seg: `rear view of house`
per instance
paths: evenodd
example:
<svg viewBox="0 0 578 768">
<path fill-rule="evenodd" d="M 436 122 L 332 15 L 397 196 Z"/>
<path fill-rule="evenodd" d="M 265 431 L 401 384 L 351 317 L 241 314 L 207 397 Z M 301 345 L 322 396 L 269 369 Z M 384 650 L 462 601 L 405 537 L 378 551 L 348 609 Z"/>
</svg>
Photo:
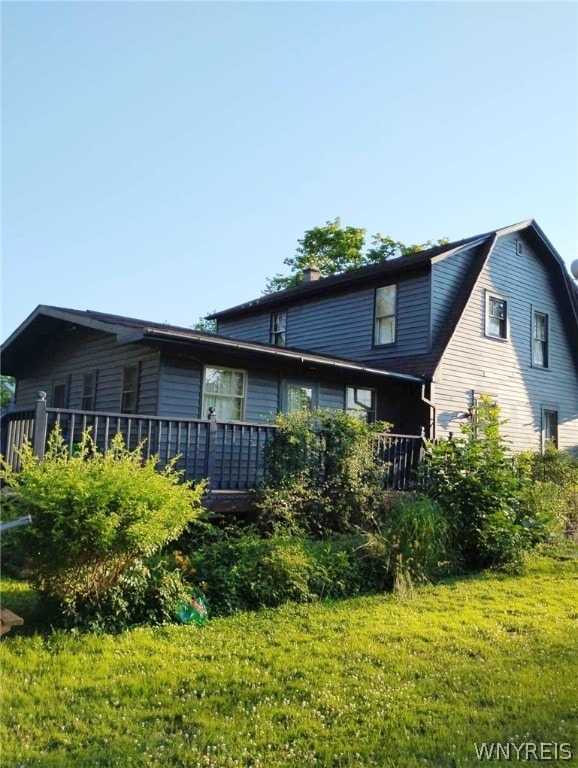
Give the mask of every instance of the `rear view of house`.
<svg viewBox="0 0 578 768">
<path fill-rule="evenodd" d="M 277 413 L 317 407 L 341 409 L 367 421 L 386 420 L 397 434 L 443 438 L 459 431 L 483 392 L 499 404 L 507 423 L 505 430 L 514 450 L 543 450 L 549 441 L 564 449 L 578 451 L 578 290 L 557 253 L 535 221 L 529 221 L 324 279 L 309 269 L 300 285 L 215 313 L 219 332 L 215 334 L 98 312 L 39 305 L 3 344 L 3 373 L 17 377 L 15 413 L 26 414 L 37 406 L 39 392 L 46 393 L 43 406 L 70 425 L 105 423 L 107 431 L 122 423 L 152 448 L 181 453 L 190 476 L 200 477 L 210 469 L 213 481 L 218 475 L 234 487 L 251 487 L 258 482 L 263 447 L 274 428 L 270 425 Z M 206 457 L 219 455 L 219 465 Z"/>
</svg>

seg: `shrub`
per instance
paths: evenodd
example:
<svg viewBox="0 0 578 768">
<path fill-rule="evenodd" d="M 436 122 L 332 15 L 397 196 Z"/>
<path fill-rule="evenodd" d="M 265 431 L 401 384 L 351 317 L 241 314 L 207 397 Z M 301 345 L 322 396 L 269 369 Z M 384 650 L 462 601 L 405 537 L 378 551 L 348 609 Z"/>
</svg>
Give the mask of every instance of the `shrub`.
<svg viewBox="0 0 578 768">
<path fill-rule="evenodd" d="M 303 531 L 319 538 L 335 532 L 341 533 L 351 532 L 358 526 L 366 527 L 374 524 L 376 511 L 381 504 L 384 468 L 374 457 L 373 443 L 376 433 L 385 431 L 388 425 L 381 423 L 370 425 L 341 411 L 319 410 L 312 412 L 303 410 L 290 414 L 280 414 L 276 421 L 278 428 L 274 439 L 268 447 L 266 476 L 257 496 L 260 528 L 269 533 L 280 531 L 298 533 Z"/>
<path fill-rule="evenodd" d="M 288 536 L 276 534 L 264 539 L 255 531 L 246 530 L 203 545 L 191 555 L 191 563 L 194 569 L 194 590 L 201 590 L 207 600 L 212 614 L 227 615 L 235 611 L 277 606 L 287 601 L 304 602 L 324 598 L 342 598 L 366 592 L 380 591 L 391 584 L 384 555 L 367 548 L 368 539 L 366 535 L 341 535 L 322 542 L 305 536 Z"/>
<path fill-rule="evenodd" d="M 21 453 L 22 470 L 15 474 L 6 464 L 2 464 L 1 476 L 12 488 L 11 507 L 16 515 L 31 514 L 34 523 L 20 530 L 19 540 L 31 567 L 31 581 L 37 589 L 56 598 L 73 617 L 107 611 L 119 590 L 126 590 L 140 569 L 150 568 L 145 561 L 180 534 L 186 524 L 198 515 L 205 486 L 183 483 L 172 463 L 159 473 L 154 457 L 145 461 L 140 450 L 128 451 L 119 434 L 113 439 L 111 449 L 105 454 L 100 453 L 88 433 L 84 434 L 75 454 L 70 455 L 58 429 L 50 437 L 45 458 L 41 461 L 34 457 L 30 446 L 26 444 Z M 145 579 L 137 589 L 152 581 Z"/>
<path fill-rule="evenodd" d="M 455 534 L 457 546 L 466 566 L 475 569 L 490 566 L 503 566 L 518 568 L 521 564 L 525 551 L 546 534 L 547 521 L 536 517 L 523 501 L 527 480 L 523 473 L 517 471 L 514 459 L 509 454 L 505 443 L 500 434 L 500 409 L 485 395 L 475 410 L 473 422 L 462 427 L 462 437 L 428 445 L 426 468 L 429 483 L 428 494 L 442 505 Z"/>
<path fill-rule="evenodd" d="M 553 532 L 578 539 L 578 458 L 549 445 L 544 452 L 522 454 L 518 460 L 519 470 L 529 479 L 523 501 L 533 518 L 546 521 L 553 516 Z"/>
</svg>

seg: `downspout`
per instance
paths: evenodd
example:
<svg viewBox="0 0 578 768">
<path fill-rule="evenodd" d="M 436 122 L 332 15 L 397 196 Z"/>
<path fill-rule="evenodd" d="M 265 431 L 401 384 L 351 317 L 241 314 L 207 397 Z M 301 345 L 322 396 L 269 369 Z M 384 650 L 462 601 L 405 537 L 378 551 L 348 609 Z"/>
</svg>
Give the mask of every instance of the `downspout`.
<svg viewBox="0 0 578 768">
<path fill-rule="evenodd" d="M 425 396 L 426 388 L 425 382 L 421 387 L 421 401 L 430 408 L 430 430 L 429 440 L 436 440 L 437 410 L 433 401 Z M 429 385 L 430 391 L 429 393 L 430 399 L 434 391 L 434 382 L 430 380 Z"/>
</svg>

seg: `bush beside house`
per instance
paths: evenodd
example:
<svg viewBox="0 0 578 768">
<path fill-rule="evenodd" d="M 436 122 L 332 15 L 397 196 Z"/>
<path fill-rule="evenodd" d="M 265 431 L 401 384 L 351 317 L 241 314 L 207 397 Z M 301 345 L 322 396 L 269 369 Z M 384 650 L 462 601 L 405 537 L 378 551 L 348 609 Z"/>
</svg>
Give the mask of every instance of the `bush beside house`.
<svg viewBox="0 0 578 768">
<path fill-rule="evenodd" d="M 501 436 L 499 408 L 483 399 L 471 422 L 457 439 L 429 445 L 423 469 L 427 493 L 405 493 L 393 501 L 381 491 L 384 468 L 375 459 L 372 440 L 385 425 L 370 426 L 342 412 L 303 412 L 278 416 L 278 433 L 269 450 L 267 476 L 256 498 L 259 514 L 256 525 L 220 520 L 201 510 L 200 502 L 206 486 L 183 483 L 172 466 L 158 473 L 154 458 L 144 462 L 139 451 L 128 451 L 118 438 L 106 456 L 99 453 L 87 434 L 72 457 L 58 432 L 53 435 L 43 463 L 34 458 L 28 447 L 22 454 L 22 472 L 16 475 L 4 465 L 1 476 L 13 488 L 10 503 L 15 515 L 32 514 L 35 525 L 18 530 L 17 544 L 30 563 L 33 585 L 56 603 L 64 624 L 93 628 L 119 629 L 137 623 L 163 623 L 176 619 L 178 605 L 192 596 L 204 595 L 214 616 L 241 610 L 276 606 L 289 600 L 303 602 L 394 589 L 405 593 L 411 586 L 449 573 L 491 567 L 519 570 L 526 552 L 538 543 L 568 531 L 577 521 L 578 461 L 549 448 L 544 456 L 511 457 Z"/>
</svg>

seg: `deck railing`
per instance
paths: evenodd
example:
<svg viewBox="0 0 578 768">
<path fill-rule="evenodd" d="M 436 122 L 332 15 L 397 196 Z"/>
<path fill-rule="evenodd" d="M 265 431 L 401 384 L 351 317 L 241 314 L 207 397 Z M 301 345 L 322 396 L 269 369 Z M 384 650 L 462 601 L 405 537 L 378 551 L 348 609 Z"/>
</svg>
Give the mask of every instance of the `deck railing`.
<svg viewBox="0 0 578 768">
<path fill-rule="evenodd" d="M 385 433 L 375 438 L 374 449 L 376 455 L 386 466 L 384 481 L 384 488 L 388 490 L 410 490 L 424 484 L 424 479 L 419 472 L 419 467 L 424 457 L 425 439 L 421 436 L 416 436 Z"/>
<path fill-rule="evenodd" d="M 100 451 L 108 450 L 115 435 L 120 433 L 126 446 L 132 450 L 141 444 L 144 457 L 157 456 L 161 467 L 177 456 L 176 469 L 184 471 L 187 480 L 196 481 L 210 477 L 210 490 L 233 490 L 246 491 L 258 487 L 266 471 L 267 445 L 275 437 L 276 425 L 245 422 L 218 421 L 214 412 L 206 419 L 192 419 L 60 409 L 48 406 L 43 392 L 34 409 L 7 413 L 2 417 L 2 452 L 6 461 L 16 470 L 20 469 L 19 451 L 25 440 L 31 441 L 35 456 L 44 457 L 48 436 L 58 423 L 71 453 L 80 441 L 83 432 L 90 428 L 92 437 Z M 374 450 L 385 466 L 384 488 L 390 490 L 408 490 L 420 484 L 417 469 L 423 455 L 424 442 L 422 437 L 386 433 L 375 438 Z"/>
</svg>

